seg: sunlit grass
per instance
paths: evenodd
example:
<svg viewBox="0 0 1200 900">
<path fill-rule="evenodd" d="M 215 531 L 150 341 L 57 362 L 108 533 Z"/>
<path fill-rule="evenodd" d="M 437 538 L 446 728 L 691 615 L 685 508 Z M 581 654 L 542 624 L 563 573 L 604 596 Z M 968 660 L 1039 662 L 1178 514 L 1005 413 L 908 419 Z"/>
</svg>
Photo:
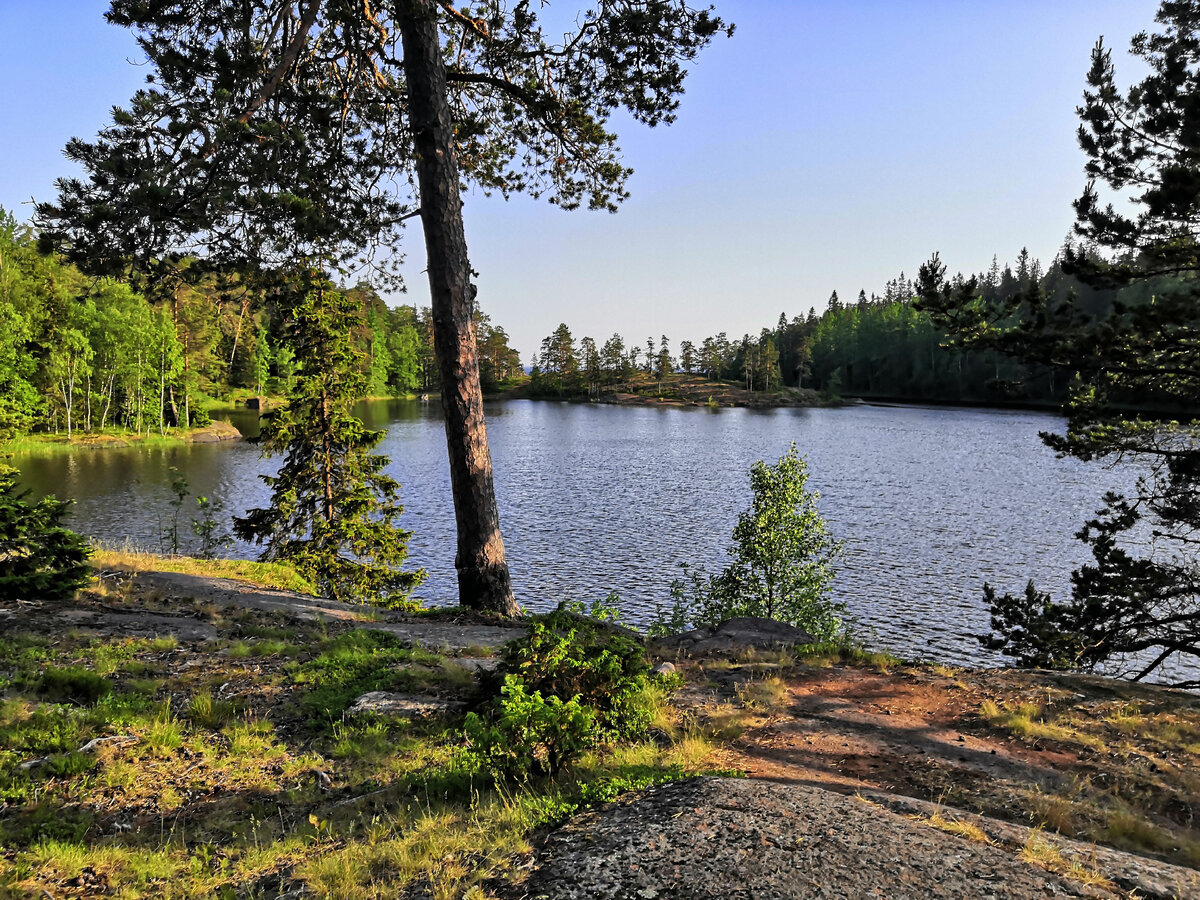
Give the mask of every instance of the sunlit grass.
<svg viewBox="0 0 1200 900">
<path fill-rule="evenodd" d="M 175 430 L 168 431 L 167 435 L 161 435 L 156 431 L 149 434 L 118 430 L 107 430 L 94 433 L 78 433 L 69 440 L 65 434 L 42 434 L 24 435 L 0 445 L 0 456 L 8 457 L 21 456 L 53 456 L 78 452 L 82 449 L 116 447 L 136 444 L 140 447 L 169 446 L 186 442 L 186 433 Z"/>
<path fill-rule="evenodd" d="M 744 683 L 737 691 L 738 698 L 742 704 L 752 709 L 766 713 L 776 712 L 785 707 L 790 695 L 787 684 L 778 676 L 771 676 L 761 680 L 754 680 Z"/>
<path fill-rule="evenodd" d="M 1100 750 L 1105 745 L 1101 739 L 1085 732 L 1047 721 L 1040 704 L 1025 701 L 997 702 L 989 699 L 982 702 L 979 711 L 981 718 L 993 726 L 1004 728 L 1019 737 L 1030 740 L 1044 739 L 1075 743 Z"/>
<path fill-rule="evenodd" d="M 164 704 L 162 711 L 149 725 L 142 736 L 145 746 L 153 755 L 161 757 L 168 757 L 183 744 L 183 734 L 179 723 L 170 712 L 169 706 Z"/>
<path fill-rule="evenodd" d="M 989 843 L 986 833 L 978 826 L 973 823 L 944 815 L 939 811 L 927 816 L 912 816 L 913 821 L 928 825 L 944 832 L 957 835 L 975 843 Z"/>
<path fill-rule="evenodd" d="M 234 704 L 228 701 L 220 700 L 214 700 L 210 692 L 204 691 L 193 697 L 188 706 L 188 719 L 195 725 L 214 730 L 219 730 L 232 722 L 236 714 L 236 708 Z"/>
<path fill-rule="evenodd" d="M 796 648 L 796 654 L 799 661 L 808 666 L 827 667 L 837 664 L 851 664 L 874 668 L 881 674 L 889 674 L 897 668 L 903 665 L 903 661 L 887 652 L 870 650 L 845 639 L 814 644 L 804 645 Z"/>
<path fill-rule="evenodd" d="M 115 569 L 160 571 L 237 580 L 264 587 L 310 594 L 314 592 L 313 586 L 290 566 L 280 562 L 265 563 L 256 561 L 223 559 L 204 560 L 192 557 L 160 555 L 132 547 L 116 548 L 100 544 L 95 547 L 90 563 L 94 569 L 103 570 Z"/>
<path fill-rule="evenodd" d="M 1078 883 L 1108 891 L 1116 892 L 1116 885 L 1093 865 L 1086 865 L 1076 858 L 1068 858 L 1037 829 L 1032 829 L 1018 856 L 1023 860 L 1053 873 L 1062 875 Z"/>
</svg>

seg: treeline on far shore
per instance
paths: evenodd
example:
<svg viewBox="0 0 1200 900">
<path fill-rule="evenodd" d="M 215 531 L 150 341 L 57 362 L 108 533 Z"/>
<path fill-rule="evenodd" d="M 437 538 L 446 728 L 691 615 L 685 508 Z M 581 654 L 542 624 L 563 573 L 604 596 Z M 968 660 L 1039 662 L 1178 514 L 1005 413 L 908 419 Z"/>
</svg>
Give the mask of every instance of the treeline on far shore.
<svg viewBox="0 0 1200 900">
<path fill-rule="evenodd" d="M 53 255 L 39 252 L 37 234 L 0 208 L 0 441 L 32 432 L 86 433 L 117 429 L 148 434 L 208 423 L 210 408 L 254 395 L 288 396 L 299 371 L 280 310 L 270 294 L 237 277 L 189 270 L 186 262 L 178 266 L 174 280 L 143 291 L 138 280 L 93 279 Z M 438 389 L 429 310 L 407 306 L 389 307 L 369 284 L 361 283 L 344 291 L 361 311 L 352 335 L 357 364 L 367 379 L 367 396 L 401 396 Z M 480 313 L 476 315 L 484 390 L 495 390 L 501 382 L 521 374 L 520 360 L 503 330 Z"/>
<path fill-rule="evenodd" d="M 780 314 L 776 325 L 732 340 L 725 331 L 696 342 L 684 339 L 675 348 L 667 334 L 638 343 L 615 333 L 602 344 L 587 336 L 576 341 L 565 322 L 544 339 L 533 361 L 531 395 L 551 397 L 591 396 L 624 388 L 660 388 L 677 372 L 738 385 L 749 391 L 773 392 L 792 387 L 815 389 L 831 400 L 847 396 L 927 402 L 1056 405 L 1066 401 L 1074 373 L 1046 363 L 1023 361 L 995 350 L 959 347 L 921 306 L 916 283 L 902 274 L 887 283 L 882 294 L 860 292 L 853 302 L 843 302 L 835 290 L 820 315 L 811 307 L 806 316 Z M 1000 265 L 995 258 L 989 270 L 974 276 L 980 304 L 1000 309 L 1006 300 L 1037 286 L 1049 306 L 1071 303 L 1079 316 L 1099 320 L 1120 303 L 1132 308 L 1153 298 L 1146 285 L 1120 290 L 1096 290 L 1064 271 L 1058 256 L 1047 268 L 1023 250 L 1015 264 Z M 1147 397 L 1115 397 L 1117 401 L 1137 406 L 1154 400 Z M 951 283 L 964 285 L 969 277 L 958 274 Z M 1165 280 L 1156 288 L 1170 288 Z"/>
</svg>

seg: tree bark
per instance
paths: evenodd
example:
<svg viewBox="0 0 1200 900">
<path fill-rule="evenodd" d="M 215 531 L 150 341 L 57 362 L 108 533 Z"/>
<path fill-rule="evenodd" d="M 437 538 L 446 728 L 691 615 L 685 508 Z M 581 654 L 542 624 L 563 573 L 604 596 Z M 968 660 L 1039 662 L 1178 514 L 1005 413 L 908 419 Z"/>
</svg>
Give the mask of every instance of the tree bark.
<svg viewBox="0 0 1200 900">
<path fill-rule="evenodd" d="M 413 131 L 421 215 L 427 252 L 435 351 L 440 377 L 457 531 L 456 565 L 461 603 L 465 607 L 514 615 L 520 611 L 513 596 L 494 492 L 492 463 L 486 435 L 476 342 L 472 321 L 475 294 L 465 239 L 460 188 L 435 5 L 429 0 L 402 0 L 396 5 L 403 49 L 410 124 Z"/>
</svg>

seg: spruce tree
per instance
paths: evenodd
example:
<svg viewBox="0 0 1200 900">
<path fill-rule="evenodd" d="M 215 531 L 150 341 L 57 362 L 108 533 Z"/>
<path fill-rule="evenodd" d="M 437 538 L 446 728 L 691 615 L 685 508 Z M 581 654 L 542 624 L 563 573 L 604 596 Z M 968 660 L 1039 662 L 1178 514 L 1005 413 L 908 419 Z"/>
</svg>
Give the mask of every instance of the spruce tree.
<svg viewBox="0 0 1200 900">
<path fill-rule="evenodd" d="M 71 502 L 57 500 L 51 496 L 32 503 L 28 498 L 29 492 L 17 488 L 15 470 L 0 465 L 0 600 L 64 600 L 89 581 L 90 570 L 86 562 L 91 552 L 86 538 L 64 527 L 62 521 Z"/>
<path fill-rule="evenodd" d="M 395 524 L 403 509 L 398 500 L 398 483 L 383 472 L 387 457 L 371 453 L 383 434 L 366 428 L 351 410 L 366 388 L 362 353 L 355 348 L 349 333 L 360 318 L 355 303 L 314 270 L 305 270 L 280 287 L 277 301 L 286 314 L 287 341 L 299 366 L 289 404 L 264 416 L 260 441 L 266 456 L 281 455 L 284 461 L 276 476 L 260 476 L 272 489 L 271 503 L 234 520 L 234 532 L 241 538 L 265 545 L 262 560 L 286 559 L 331 599 L 407 608 L 411 591 L 424 579 L 424 570 L 401 571 L 410 534 Z"/>
</svg>

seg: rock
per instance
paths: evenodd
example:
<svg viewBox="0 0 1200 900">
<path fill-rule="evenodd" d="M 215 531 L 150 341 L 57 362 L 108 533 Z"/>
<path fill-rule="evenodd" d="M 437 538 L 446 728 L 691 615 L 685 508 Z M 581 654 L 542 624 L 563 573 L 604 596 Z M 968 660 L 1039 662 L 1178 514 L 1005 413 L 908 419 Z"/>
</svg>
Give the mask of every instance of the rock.
<svg viewBox="0 0 1200 900">
<path fill-rule="evenodd" d="M 495 671 L 498 667 L 501 660 L 497 657 L 455 657 L 446 660 L 446 665 L 455 665 L 472 672 L 477 672 L 481 671 L 488 672 Z"/>
<path fill-rule="evenodd" d="M 461 712 L 467 705 L 459 701 L 400 694 L 383 691 L 375 691 L 359 696 L 347 711 L 350 716 L 369 713 L 392 717 L 415 718 L 431 717 Z"/>
<path fill-rule="evenodd" d="M 804 785 L 738 779 L 698 778 L 649 789 L 631 802 L 614 804 L 583 815 L 550 835 L 536 857 L 522 896 L 544 900 L 653 897 L 773 900 L 777 898 L 860 898 L 885 896 L 891 900 L 962 897 L 1025 900 L 1047 897 L 1112 897 L 1111 893 L 1078 885 L 1021 861 L 1012 850 L 976 843 L 909 820 L 872 803 Z"/>
<path fill-rule="evenodd" d="M 814 643 L 816 639 L 807 631 L 788 624 L 769 619 L 756 617 L 736 617 L 723 622 L 714 629 L 701 628 L 658 639 L 655 645 L 662 649 L 682 651 L 689 654 L 722 653 L 745 649 L 776 649 Z"/>
<path fill-rule="evenodd" d="M 453 652 L 465 650 L 470 647 L 497 648 L 526 634 L 526 628 L 506 626 L 450 625 L 426 623 L 383 623 L 369 623 L 370 628 L 389 632 L 410 646 L 419 646 L 427 649 Z"/>
<path fill-rule="evenodd" d="M 676 668 L 674 664 L 668 661 L 664 661 L 654 668 L 653 673 L 657 675 L 664 675 L 676 673 Z"/>
<path fill-rule="evenodd" d="M 184 436 L 186 441 L 193 443 L 216 443 L 225 441 L 239 440 L 243 437 L 236 427 L 227 422 L 216 420 L 209 425 L 201 428 L 196 428 L 186 432 Z"/>
</svg>

